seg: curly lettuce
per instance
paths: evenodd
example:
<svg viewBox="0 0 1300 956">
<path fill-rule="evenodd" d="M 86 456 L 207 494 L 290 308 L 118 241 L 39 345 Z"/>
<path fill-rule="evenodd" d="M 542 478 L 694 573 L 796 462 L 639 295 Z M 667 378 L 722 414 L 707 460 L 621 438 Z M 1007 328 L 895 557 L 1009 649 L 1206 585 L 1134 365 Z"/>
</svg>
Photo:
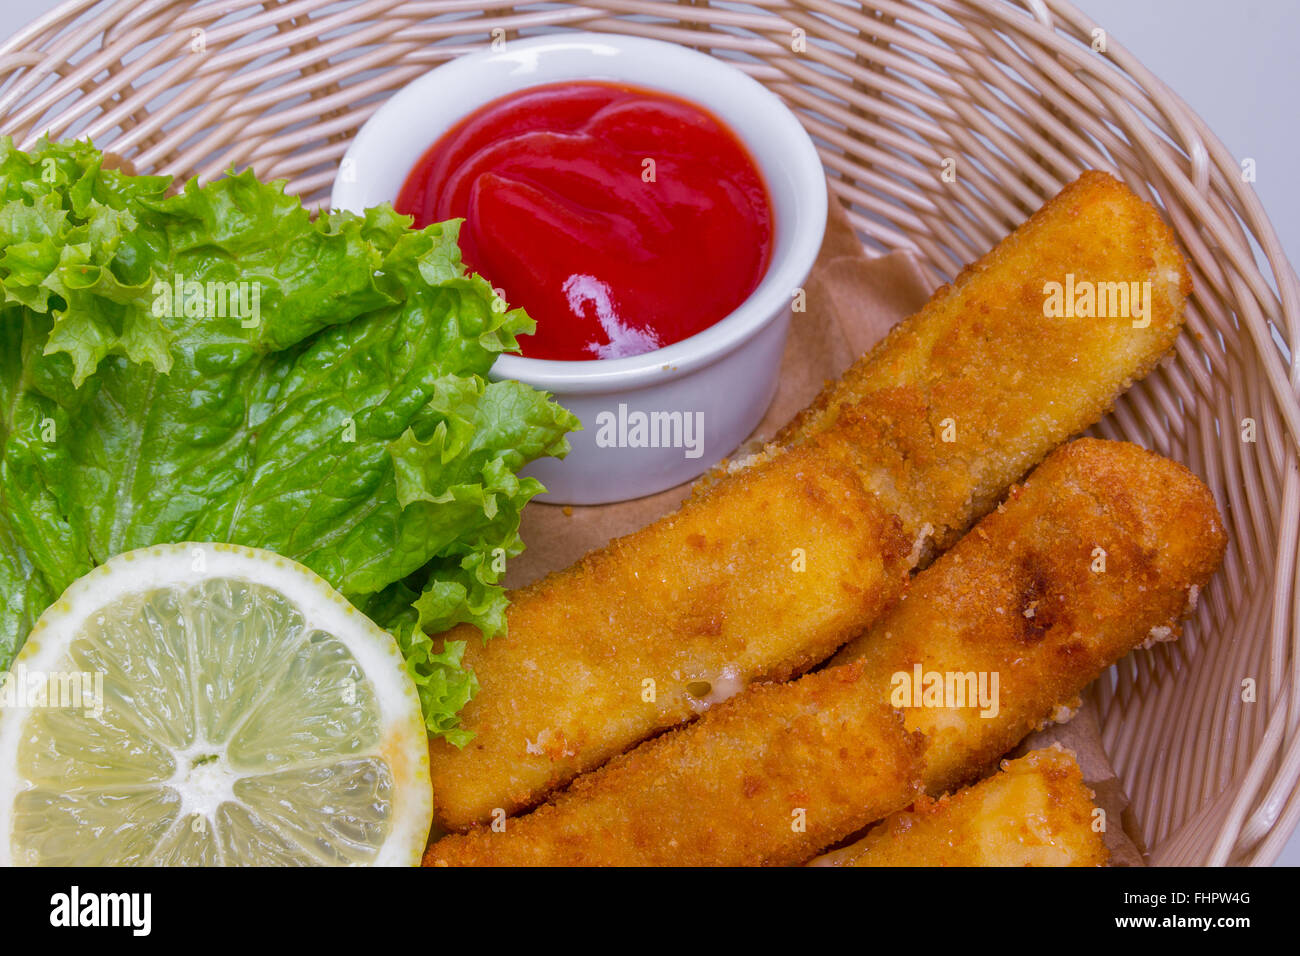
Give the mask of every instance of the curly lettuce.
<svg viewBox="0 0 1300 956">
<path fill-rule="evenodd" d="M 488 382 L 488 369 L 534 325 L 522 310 L 507 310 L 484 278 L 464 273 L 454 221 L 417 229 L 388 207 L 313 216 L 278 183 L 260 183 L 250 171 L 174 191 L 169 178 L 133 176 L 107 168 L 91 143 L 40 143 L 28 153 L 0 138 L 0 591 L 0 669 L 8 666 L 39 614 L 75 579 L 115 554 L 158 543 L 197 539 L 272 549 L 312 568 L 396 637 L 421 695 L 428 731 L 462 745 L 468 738 L 455 717 L 478 686 L 462 663 L 463 645 L 429 638 L 459 623 L 474 624 L 486 639 L 505 631 L 504 562 L 524 548 L 517 531 L 522 507 L 544 488 L 518 472 L 538 456 L 564 456 L 576 418 L 545 395 L 517 382 Z"/>
</svg>

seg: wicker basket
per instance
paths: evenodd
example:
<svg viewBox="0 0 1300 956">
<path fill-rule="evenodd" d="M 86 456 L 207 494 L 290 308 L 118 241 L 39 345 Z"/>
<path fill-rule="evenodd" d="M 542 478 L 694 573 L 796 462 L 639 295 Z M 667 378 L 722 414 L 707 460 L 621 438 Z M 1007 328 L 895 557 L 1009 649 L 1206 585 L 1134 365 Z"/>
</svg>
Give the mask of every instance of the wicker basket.
<svg viewBox="0 0 1300 956">
<path fill-rule="evenodd" d="M 233 165 L 284 179 L 311 204 L 323 203 L 349 138 L 391 92 L 438 63 L 498 40 L 569 28 L 637 34 L 683 43 L 731 61 L 784 97 L 816 140 L 831 182 L 869 249 L 911 249 L 935 281 L 952 277 L 1085 167 L 1108 168 L 1165 211 L 1190 257 L 1196 289 L 1174 357 L 1121 401 L 1097 434 L 1131 440 L 1188 464 L 1209 482 L 1233 536 L 1223 571 L 1211 583 L 1182 641 L 1132 655 L 1094 686 L 1106 747 L 1127 790 L 1154 863 L 1271 864 L 1300 817 L 1300 657 L 1296 649 L 1300 410 L 1289 356 L 1300 329 L 1300 286 L 1239 163 L 1186 105 L 1070 4 L 1053 0 L 943 0 L 862 5 L 834 0 L 511 2 L 507 0 L 199 0 L 72 0 L 0 46 L 0 129 L 27 146 L 43 133 L 59 138 L 87 136 L 129 158 L 139 171 L 212 178 Z M 956 182 L 940 176 L 946 160 L 956 161 Z M 1254 680 L 1256 701 L 1242 701 L 1245 680 Z M 1242 440 L 1245 418 L 1254 421 L 1255 442 Z"/>
</svg>

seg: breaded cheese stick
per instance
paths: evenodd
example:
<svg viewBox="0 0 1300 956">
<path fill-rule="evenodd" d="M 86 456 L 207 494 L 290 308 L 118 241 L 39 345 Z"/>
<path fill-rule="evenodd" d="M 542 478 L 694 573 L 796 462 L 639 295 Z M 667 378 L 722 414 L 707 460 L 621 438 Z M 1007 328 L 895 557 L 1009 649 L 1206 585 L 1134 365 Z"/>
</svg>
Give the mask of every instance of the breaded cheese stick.
<svg viewBox="0 0 1300 956">
<path fill-rule="evenodd" d="M 427 850 L 424 865 L 536 866 L 677 866 L 798 864 L 824 846 L 911 802 L 918 794 L 920 736 L 905 733 L 901 719 L 865 679 L 861 667 L 852 665 L 806 675 L 793 684 L 759 684 L 707 713 L 707 719 L 669 733 L 617 757 L 600 770 L 581 776 L 551 803 L 504 822 L 504 831 L 485 827 L 443 838 Z"/>
<path fill-rule="evenodd" d="M 922 559 L 948 547 L 1053 448 L 1101 418 L 1132 382 L 1146 375 L 1175 341 L 1191 279 L 1172 232 L 1152 208 L 1106 172 L 1086 171 L 990 252 L 936 292 L 918 314 L 900 323 L 777 435 L 777 444 L 790 445 L 824 432 L 840 433 L 862 478 L 888 510 L 899 515 L 908 534 L 930 539 Z"/>
<path fill-rule="evenodd" d="M 872 624 L 905 583 L 897 564 L 900 525 L 909 566 L 925 558 L 928 538 L 946 545 L 1057 444 L 1094 422 L 1121 391 L 1165 354 L 1178 332 L 1188 278 L 1170 233 L 1155 212 L 1112 179 L 1095 173 L 1072 185 L 885 340 L 792 435 L 797 449 L 776 447 L 704 486 L 677 512 L 512 595 L 507 637 L 483 644 L 474 628 L 462 627 L 445 636 L 468 642 L 465 660 L 479 678 L 480 691 L 461 713 L 462 725 L 476 736 L 463 750 L 438 740 L 429 747 L 437 817 L 446 828 L 458 829 L 533 805 L 558 786 L 755 681 L 786 679 L 829 655 L 840 641 Z M 1044 288 L 1073 270 L 1073 282 L 1140 281 L 1151 285 L 1144 318 L 1044 317 Z"/>
<path fill-rule="evenodd" d="M 1072 754 L 1058 744 L 1003 763 L 999 772 L 973 785 L 936 800 L 921 796 L 911 809 L 895 813 L 875 826 L 861 841 L 814 859 L 810 866 L 891 867 L 1019 867 L 1102 866 L 1109 858 L 1102 835 L 1093 828 L 1093 797 Z"/>
<path fill-rule="evenodd" d="M 617 755 L 660 728 L 679 725 L 758 678 L 783 681 L 831 655 L 895 599 L 907 580 L 909 544 L 845 463 L 806 447 L 736 476 L 708 498 L 688 502 L 680 511 L 583 558 L 575 567 L 514 594 L 509 613 L 509 633 L 484 647 L 476 632 L 452 635 L 468 640 L 467 658 L 481 686 L 461 718 L 476 735 L 461 752 L 441 741 L 430 746 L 437 816 L 445 826 L 462 827 L 487 819 L 496 807 L 508 812 L 533 804 L 544 792 Z"/>
<path fill-rule="evenodd" d="M 889 616 L 841 650 L 832 663 L 860 662 L 874 674 L 922 674 L 998 675 L 999 693 L 997 717 L 981 717 L 982 707 L 906 707 L 905 724 L 926 736 L 925 791 L 939 795 L 971 781 L 1030 732 L 1046 725 L 1057 708 L 1068 708 L 1086 684 L 1136 645 L 1177 637 L 1177 624 L 1222 558 L 1227 538 L 1212 496 L 1200 480 L 1181 465 L 1132 444 L 1081 438 L 1055 452 L 1020 489 L 928 570 L 918 576 Z"/>
<path fill-rule="evenodd" d="M 652 740 L 583 778 L 551 802 L 504 825 L 446 837 L 429 848 L 425 864 L 496 865 L 786 864 L 802 861 L 911 801 L 903 760 L 910 737 L 880 716 L 884 707 L 902 706 L 904 725 L 923 739 L 919 771 L 926 792 L 938 795 L 973 777 L 1078 694 L 1107 667 L 1152 636 L 1172 635 L 1192 588 L 1203 586 L 1222 557 L 1225 534 L 1208 489 L 1182 466 L 1132 445 L 1084 439 L 1058 450 L 996 511 L 916 579 L 903 602 L 866 638 L 851 645 L 855 658 L 784 684 L 753 687 L 710 711 L 700 721 Z M 976 688 L 984 674 L 985 700 L 940 699 L 936 707 L 898 698 L 903 682 L 918 675 L 960 675 Z"/>
</svg>

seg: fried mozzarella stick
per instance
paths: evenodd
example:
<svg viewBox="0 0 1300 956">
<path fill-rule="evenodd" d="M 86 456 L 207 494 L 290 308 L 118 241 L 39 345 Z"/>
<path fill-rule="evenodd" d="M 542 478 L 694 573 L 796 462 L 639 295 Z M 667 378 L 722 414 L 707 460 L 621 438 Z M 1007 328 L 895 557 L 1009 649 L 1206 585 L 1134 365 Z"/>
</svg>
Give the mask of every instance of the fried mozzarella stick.
<svg viewBox="0 0 1300 956">
<path fill-rule="evenodd" d="M 488 818 L 496 807 L 512 813 L 662 728 L 680 724 L 759 677 L 782 681 L 826 658 L 880 614 L 904 587 L 909 572 L 908 543 L 846 464 L 802 447 L 761 468 L 748 470 L 670 516 L 586 556 L 575 567 L 514 594 L 509 612 L 509 633 L 484 647 L 476 632 L 455 635 L 468 640 L 467 656 L 481 687 L 461 719 L 477 735 L 461 752 L 442 741 L 430 745 L 437 817 L 447 827 L 463 827 Z"/>
<path fill-rule="evenodd" d="M 708 712 L 704 719 L 647 742 L 578 780 L 548 803 L 522 816 L 503 820 L 504 828 L 482 827 L 445 837 L 426 850 L 424 865 L 535 866 L 678 866 L 794 864 L 910 802 L 918 795 L 920 736 L 906 733 L 900 717 L 861 666 L 851 665 L 808 674 L 790 684 L 757 684 Z"/>
<path fill-rule="evenodd" d="M 1118 394 L 1167 352 L 1178 332 L 1188 278 L 1170 232 L 1152 208 L 1099 172 L 1076 181 L 881 343 L 786 436 L 790 447 L 776 446 L 701 488 L 679 511 L 512 595 L 507 637 L 486 643 L 467 625 L 445 635 L 468 643 L 465 658 L 481 688 L 461 714 L 462 725 L 476 736 L 463 750 L 438 740 L 429 747 L 437 816 L 442 825 L 456 830 L 534 805 L 550 790 L 756 681 L 784 680 L 807 669 L 877 619 L 903 588 L 906 570 L 925 557 L 928 537 L 947 545 L 1051 449 L 1098 419 Z M 1048 284 L 1070 282 L 1072 290 L 1109 283 L 1148 283 L 1141 317 L 1045 317 Z"/>
<path fill-rule="evenodd" d="M 1153 209 L 1107 173 L 1087 171 L 951 284 L 939 288 L 919 314 L 899 324 L 777 436 L 777 444 L 791 445 L 823 432 L 842 435 L 862 480 L 927 548 L 924 557 L 946 549 L 1054 447 L 1102 417 L 1119 394 L 1150 371 L 1176 338 L 1191 280 L 1172 232 Z"/>
<path fill-rule="evenodd" d="M 903 705 L 903 725 L 923 742 L 917 772 L 928 794 L 941 794 L 974 777 L 1075 697 L 1104 670 L 1146 639 L 1172 635 L 1193 589 L 1204 585 L 1222 556 L 1225 533 L 1206 486 L 1182 466 L 1132 445 L 1084 439 L 1058 450 L 1000 507 L 914 581 L 905 599 L 865 639 L 850 646 L 857 657 L 785 684 L 755 686 L 711 710 L 695 723 L 664 735 L 612 761 L 532 813 L 504 821 L 504 829 L 485 828 L 446 837 L 429 848 L 425 864 L 541 865 L 796 864 L 913 801 L 905 756 L 918 739 L 881 715 L 890 705 Z M 921 692 L 938 674 L 941 685 L 962 683 L 970 697 L 933 701 Z M 900 699 L 901 688 L 920 675 L 917 698 Z"/>
<path fill-rule="evenodd" d="M 874 827 L 862 840 L 813 860 L 809 865 L 864 867 L 1019 867 L 1102 866 L 1109 859 L 1103 837 L 1093 826 L 1093 797 L 1072 754 L 1057 745 L 1003 763 L 999 772 L 972 786 L 934 800 L 922 795 L 911 809 L 895 813 Z"/>
<path fill-rule="evenodd" d="M 1069 711 L 1080 689 L 1135 646 L 1176 638 L 1179 618 L 1194 605 L 1200 590 L 1220 563 L 1227 541 L 1222 521 L 1208 488 L 1182 465 L 1129 443 L 1080 438 L 1051 455 L 1022 487 L 925 572 L 916 576 L 906 594 L 886 619 L 839 651 L 832 664 L 860 663 L 873 673 L 928 675 L 996 675 L 1000 689 L 996 717 L 982 717 L 982 707 L 907 707 L 905 725 L 927 737 L 924 791 L 938 795 L 968 783 L 1032 731 L 1047 724 L 1057 708 Z"/>
</svg>

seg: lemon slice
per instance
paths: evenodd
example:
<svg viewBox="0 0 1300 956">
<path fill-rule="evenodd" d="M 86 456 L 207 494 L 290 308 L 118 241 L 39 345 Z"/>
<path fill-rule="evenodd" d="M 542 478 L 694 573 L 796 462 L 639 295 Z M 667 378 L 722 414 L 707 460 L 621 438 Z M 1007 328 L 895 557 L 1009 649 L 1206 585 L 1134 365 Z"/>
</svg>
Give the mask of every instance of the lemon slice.
<svg viewBox="0 0 1300 956">
<path fill-rule="evenodd" d="M 426 738 L 418 697 L 394 641 L 309 569 L 269 552 L 225 545 L 184 544 L 153 547 L 117 556 L 73 584 L 37 623 L 0 692 L 0 863 L 55 865 L 404 865 L 418 863 L 431 827 L 432 805 Z"/>
</svg>

